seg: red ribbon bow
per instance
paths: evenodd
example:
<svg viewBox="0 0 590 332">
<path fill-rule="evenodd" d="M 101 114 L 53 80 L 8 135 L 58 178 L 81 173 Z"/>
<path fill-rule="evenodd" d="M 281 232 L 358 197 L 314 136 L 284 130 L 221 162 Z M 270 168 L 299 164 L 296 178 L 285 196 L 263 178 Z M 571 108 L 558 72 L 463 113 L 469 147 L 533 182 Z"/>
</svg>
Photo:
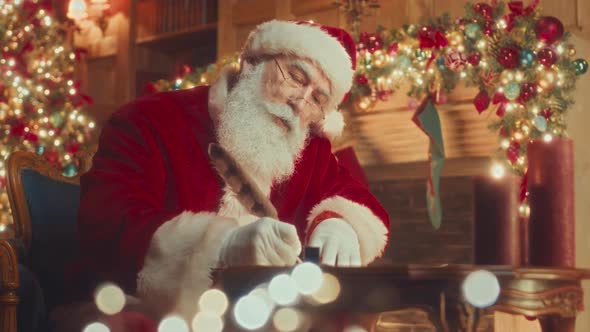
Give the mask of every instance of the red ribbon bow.
<svg viewBox="0 0 590 332">
<path fill-rule="evenodd" d="M 432 62 L 436 57 L 434 49 L 442 48 L 448 45 L 448 41 L 443 32 L 439 30 L 433 31 L 431 27 L 423 27 L 418 35 L 419 43 L 419 47 L 422 49 L 433 49 L 430 57 L 426 65 L 425 69 L 428 69 Z"/>
<path fill-rule="evenodd" d="M 444 47 L 448 45 L 448 41 L 443 33 L 439 29 L 433 33 L 428 33 L 420 34 L 419 37 L 420 49 L 428 48 L 432 48 L 436 49 Z"/>
<path fill-rule="evenodd" d="M 523 1 L 512 1 L 507 4 L 511 12 L 504 17 L 507 24 L 506 31 L 511 31 L 514 26 L 514 22 L 516 17 L 521 16 L 525 16 L 529 15 L 534 11 L 538 4 L 540 0 L 534 0 L 526 7 L 524 7 Z"/>
</svg>

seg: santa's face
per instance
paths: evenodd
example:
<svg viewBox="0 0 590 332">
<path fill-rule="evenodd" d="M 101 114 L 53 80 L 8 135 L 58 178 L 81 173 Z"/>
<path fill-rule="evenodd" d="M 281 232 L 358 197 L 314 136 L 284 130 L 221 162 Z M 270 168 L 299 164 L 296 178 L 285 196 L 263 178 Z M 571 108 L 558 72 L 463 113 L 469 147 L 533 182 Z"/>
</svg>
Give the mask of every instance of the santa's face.
<svg viewBox="0 0 590 332">
<path fill-rule="evenodd" d="M 329 85 L 325 82 L 318 82 L 312 79 L 320 72 L 312 66 L 303 67 L 300 60 L 297 69 L 287 63 L 279 68 L 276 62 L 271 60 L 244 67 L 236 84 L 228 95 L 225 106 L 220 112 L 217 133 L 219 141 L 248 172 L 263 186 L 268 186 L 272 182 L 281 182 L 293 173 L 295 163 L 305 145 L 309 132 L 309 127 L 317 118 L 318 105 L 326 101 L 319 93 L 328 93 Z M 286 75 L 293 75 L 295 79 L 302 81 L 303 88 L 297 91 L 295 84 L 286 85 L 280 70 Z M 311 107 L 309 102 L 317 103 Z"/>
</svg>

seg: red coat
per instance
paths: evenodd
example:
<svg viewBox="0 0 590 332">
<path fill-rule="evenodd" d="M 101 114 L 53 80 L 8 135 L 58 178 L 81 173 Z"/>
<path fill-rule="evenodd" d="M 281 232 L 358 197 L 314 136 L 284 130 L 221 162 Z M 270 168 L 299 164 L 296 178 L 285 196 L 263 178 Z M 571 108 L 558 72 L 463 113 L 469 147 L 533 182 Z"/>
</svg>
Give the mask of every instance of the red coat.
<svg viewBox="0 0 590 332">
<path fill-rule="evenodd" d="M 191 285 L 208 280 L 207 269 L 215 264 L 216 246 L 220 241 L 215 236 L 225 229 L 223 219 L 216 219 L 224 192 L 222 182 L 210 165 L 207 155 L 207 145 L 215 141 L 214 128 L 209 112 L 208 87 L 200 87 L 189 90 L 161 93 L 141 98 L 125 106 L 114 114 L 102 130 L 98 151 L 94 157 L 92 169 L 81 177 L 81 203 L 79 213 L 79 229 L 83 254 L 92 268 L 100 277 L 117 283 L 128 293 L 164 302 L 165 297 L 173 301 Z M 278 212 L 279 220 L 295 225 L 303 242 L 306 237 L 306 228 L 313 222 L 317 223 L 334 211 L 353 226 L 359 238 L 363 264 L 369 263 L 382 253 L 388 240 L 389 217 L 377 200 L 338 163 L 331 151 L 331 144 L 326 138 L 312 137 L 307 145 L 291 179 L 284 183 L 273 187 L 270 197 Z M 201 276 L 183 277 L 184 270 L 202 270 Z M 212 231 L 217 226 L 219 233 Z"/>
</svg>

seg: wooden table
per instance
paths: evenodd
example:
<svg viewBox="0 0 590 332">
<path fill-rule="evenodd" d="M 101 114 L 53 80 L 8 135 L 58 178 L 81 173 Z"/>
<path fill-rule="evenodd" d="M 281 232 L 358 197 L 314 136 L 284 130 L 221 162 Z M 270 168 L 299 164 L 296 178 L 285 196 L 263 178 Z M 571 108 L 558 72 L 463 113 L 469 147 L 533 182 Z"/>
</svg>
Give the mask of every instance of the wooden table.
<svg viewBox="0 0 590 332">
<path fill-rule="evenodd" d="M 313 305 L 303 302 L 296 305 L 300 310 L 326 316 L 343 313 L 356 317 L 370 332 L 380 312 L 416 308 L 424 310 L 438 331 L 451 332 L 460 331 L 475 332 L 482 315 L 497 311 L 528 316 L 530 319 L 538 318 L 544 332 L 574 332 L 576 314 L 583 310 L 583 292 L 580 281 L 590 278 L 590 270 L 561 268 L 493 266 L 455 265 L 432 265 L 379 266 L 362 268 L 342 268 L 322 267 L 323 271 L 333 274 L 339 279 L 341 286 L 341 293 L 334 302 L 320 306 Z M 280 273 L 289 273 L 292 268 L 262 267 L 245 267 L 214 271 L 214 275 L 218 286 L 227 294 L 231 303 L 261 284 L 270 281 L 272 277 Z M 476 270 L 486 270 L 494 274 L 498 279 L 501 289 L 499 298 L 493 306 L 482 309 L 474 307 L 465 300 L 460 289 L 465 277 Z"/>
</svg>

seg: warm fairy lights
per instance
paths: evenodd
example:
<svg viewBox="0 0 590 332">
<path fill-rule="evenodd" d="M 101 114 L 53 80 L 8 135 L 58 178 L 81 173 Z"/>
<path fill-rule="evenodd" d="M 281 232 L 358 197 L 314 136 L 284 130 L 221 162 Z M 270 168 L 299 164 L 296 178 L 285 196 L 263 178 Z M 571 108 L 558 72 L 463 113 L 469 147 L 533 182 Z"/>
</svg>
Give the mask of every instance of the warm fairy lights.
<svg viewBox="0 0 590 332">
<path fill-rule="evenodd" d="M 72 120 L 71 115 L 83 112 L 83 107 L 91 102 L 90 98 L 82 94 L 79 88 L 80 84 L 74 77 L 75 61 L 79 56 L 66 46 L 62 28 L 57 21 L 51 17 L 45 1 L 28 0 L 18 1 L 0 1 L 0 24 L 4 33 L 0 34 L 0 70 L 3 74 L 0 78 L 0 144 L 4 149 L 0 152 L 3 162 L 12 151 L 20 150 L 34 151 L 46 157 L 48 161 L 62 170 L 65 175 L 72 176 L 77 173 L 78 162 L 73 156 L 90 138 L 94 124 L 91 120 L 81 116 Z M 11 220 L 5 185 L 6 171 L 2 162 L 0 171 L 0 232 L 10 229 Z"/>
</svg>

